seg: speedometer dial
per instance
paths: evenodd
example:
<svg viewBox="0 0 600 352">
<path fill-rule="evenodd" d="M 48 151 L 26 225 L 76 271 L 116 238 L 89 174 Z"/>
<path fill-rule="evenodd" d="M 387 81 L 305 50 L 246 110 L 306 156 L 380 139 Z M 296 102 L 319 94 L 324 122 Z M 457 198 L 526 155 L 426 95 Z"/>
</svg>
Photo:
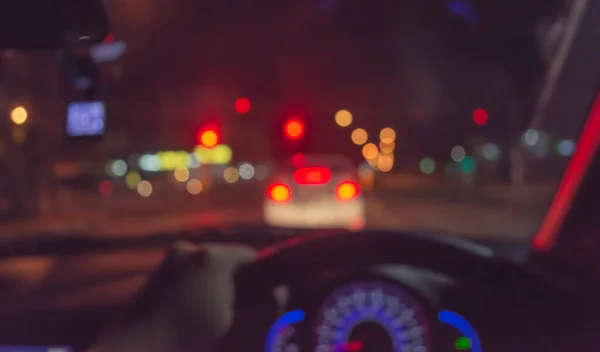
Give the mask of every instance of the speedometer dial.
<svg viewBox="0 0 600 352">
<path fill-rule="evenodd" d="M 347 351 L 374 352 L 425 352 L 431 350 L 429 323 L 424 310 L 406 291 L 395 285 L 379 281 L 369 281 L 348 284 L 334 291 L 325 301 L 316 319 L 316 352 L 343 352 Z"/>
</svg>

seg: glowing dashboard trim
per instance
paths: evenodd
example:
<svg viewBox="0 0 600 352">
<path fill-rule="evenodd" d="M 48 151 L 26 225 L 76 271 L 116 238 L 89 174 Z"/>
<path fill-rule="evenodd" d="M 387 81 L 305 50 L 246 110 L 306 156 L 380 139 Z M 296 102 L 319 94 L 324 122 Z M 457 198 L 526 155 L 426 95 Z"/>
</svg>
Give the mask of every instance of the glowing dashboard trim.
<svg viewBox="0 0 600 352">
<path fill-rule="evenodd" d="M 456 328 L 463 335 L 471 340 L 471 352 L 482 352 L 481 344 L 478 336 L 473 327 L 463 317 L 456 313 L 446 310 L 442 310 L 438 315 L 438 319 L 442 322 L 452 326 Z"/>
<path fill-rule="evenodd" d="M 268 332 L 265 347 L 265 351 L 269 352 L 273 351 L 274 346 L 277 335 L 281 330 L 293 324 L 301 322 L 305 319 L 306 313 L 301 310 L 295 310 L 286 313 L 279 318 Z"/>
</svg>

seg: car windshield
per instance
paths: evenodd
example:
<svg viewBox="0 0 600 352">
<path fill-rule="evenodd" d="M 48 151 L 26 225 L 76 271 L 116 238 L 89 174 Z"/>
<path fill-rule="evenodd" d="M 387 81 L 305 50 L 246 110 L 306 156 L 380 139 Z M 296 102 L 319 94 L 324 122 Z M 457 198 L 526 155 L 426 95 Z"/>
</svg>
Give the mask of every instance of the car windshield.
<svg viewBox="0 0 600 352">
<path fill-rule="evenodd" d="M 505 1 L 500 4 L 483 1 L 453 0 L 444 1 L 268 0 L 192 1 L 188 0 L 109 1 L 112 33 L 103 40 L 107 48 L 127 48 L 118 59 L 78 57 L 70 61 L 56 52 L 2 51 L 0 150 L 0 234 L 20 238 L 36 234 L 127 235 L 238 225 L 269 225 L 281 227 L 354 227 L 419 230 L 506 241 L 529 242 L 541 223 L 573 151 L 584 116 L 564 116 L 560 129 L 549 129 L 542 119 L 535 122 L 540 93 L 564 30 L 565 4 L 561 1 Z M 332 187 L 331 195 L 319 194 L 320 211 L 314 212 L 314 194 L 303 188 L 302 201 L 284 188 L 273 188 L 273 173 L 290 160 L 300 162 L 305 155 L 334 157 L 322 166 L 343 170 L 346 159 L 359 179 Z M 330 182 L 323 175 L 314 182 Z M 361 206 L 348 206 L 354 200 Z M 313 222 L 311 216 L 325 219 Z"/>
</svg>

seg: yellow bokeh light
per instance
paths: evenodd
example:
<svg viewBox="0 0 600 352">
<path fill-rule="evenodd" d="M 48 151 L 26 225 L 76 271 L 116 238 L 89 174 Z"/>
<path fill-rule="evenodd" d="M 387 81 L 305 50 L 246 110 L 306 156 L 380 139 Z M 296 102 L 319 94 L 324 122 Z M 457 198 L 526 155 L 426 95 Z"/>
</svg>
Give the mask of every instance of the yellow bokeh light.
<svg viewBox="0 0 600 352">
<path fill-rule="evenodd" d="M 230 162 L 232 158 L 232 151 L 229 146 L 220 144 L 211 149 L 205 148 L 201 146 L 197 146 L 194 150 L 194 154 L 201 164 L 226 164 Z"/>
<path fill-rule="evenodd" d="M 382 153 L 385 154 L 392 154 L 395 148 L 395 142 L 388 143 L 384 143 L 382 140 L 379 144 L 379 148 Z"/>
<path fill-rule="evenodd" d="M 396 137 L 396 133 L 392 128 L 388 127 L 386 127 L 380 131 L 380 140 L 384 143 L 389 144 L 395 141 Z"/>
<path fill-rule="evenodd" d="M 186 183 L 186 188 L 189 193 L 193 195 L 196 195 L 202 192 L 203 188 L 203 185 L 201 181 L 197 179 L 191 179 Z"/>
<path fill-rule="evenodd" d="M 20 125 L 24 124 L 27 120 L 28 116 L 27 110 L 24 107 L 20 106 L 15 108 L 11 111 L 10 116 L 11 119 L 14 124 Z"/>
<path fill-rule="evenodd" d="M 157 155 L 159 161 L 159 165 L 161 170 L 174 170 L 178 168 L 185 167 L 189 164 L 189 158 L 190 160 L 189 153 L 183 151 L 167 151 L 163 152 L 159 152 Z"/>
<path fill-rule="evenodd" d="M 230 182 L 228 183 L 233 183 L 237 182 L 239 178 L 239 174 L 237 169 L 233 167 L 229 167 L 224 170 L 224 174 L 223 174 L 225 181 Z"/>
<path fill-rule="evenodd" d="M 174 178 L 179 182 L 185 182 L 189 179 L 190 175 L 190 174 L 189 170 L 185 167 L 177 167 L 174 171 Z"/>
<path fill-rule="evenodd" d="M 353 142 L 357 145 L 362 145 L 366 143 L 368 139 L 368 135 L 366 131 L 365 130 L 361 128 L 356 128 L 358 129 L 353 130 L 351 134 L 351 138 Z"/>
<path fill-rule="evenodd" d="M 385 172 L 386 172 L 390 171 L 393 167 L 394 163 L 394 159 L 392 155 L 380 155 L 377 162 L 377 167 L 380 171 Z"/>
<path fill-rule="evenodd" d="M 335 123 L 342 127 L 346 127 L 350 125 L 351 124 L 353 120 L 353 116 L 352 115 L 349 111 L 345 110 L 341 110 L 337 112 L 335 116 Z"/>
<path fill-rule="evenodd" d="M 376 145 L 372 143 L 367 143 L 369 144 L 364 145 L 362 149 L 362 153 L 364 157 L 364 158 L 368 160 L 377 158 L 378 154 L 378 149 Z"/>
<path fill-rule="evenodd" d="M 125 182 L 128 188 L 134 189 L 137 187 L 141 180 L 141 175 L 137 172 L 134 171 L 129 173 L 125 176 Z"/>
<path fill-rule="evenodd" d="M 139 182 L 137 186 L 137 191 L 139 195 L 143 197 L 147 197 L 151 195 L 153 190 L 151 183 L 148 181 L 144 180 L 144 181 Z"/>
</svg>

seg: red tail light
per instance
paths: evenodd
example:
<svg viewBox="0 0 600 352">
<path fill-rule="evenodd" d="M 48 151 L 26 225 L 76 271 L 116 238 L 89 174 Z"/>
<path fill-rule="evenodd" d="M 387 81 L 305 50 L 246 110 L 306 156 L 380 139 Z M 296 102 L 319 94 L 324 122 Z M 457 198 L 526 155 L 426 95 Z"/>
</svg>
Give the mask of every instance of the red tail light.
<svg viewBox="0 0 600 352">
<path fill-rule="evenodd" d="M 360 187 L 357 182 L 345 181 L 341 183 L 336 187 L 335 194 L 337 199 L 341 201 L 347 201 L 351 200 L 355 198 L 359 195 Z"/>
<path fill-rule="evenodd" d="M 268 188 L 267 193 L 268 197 L 273 201 L 280 203 L 286 203 L 290 201 L 292 196 L 291 190 L 287 185 L 283 184 L 273 184 Z"/>
<path fill-rule="evenodd" d="M 325 184 L 329 182 L 332 176 L 330 170 L 324 167 L 312 167 L 308 168 L 301 168 L 295 171 L 294 175 L 294 179 L 298 184 L 307 185 Z"/>
</svg>

